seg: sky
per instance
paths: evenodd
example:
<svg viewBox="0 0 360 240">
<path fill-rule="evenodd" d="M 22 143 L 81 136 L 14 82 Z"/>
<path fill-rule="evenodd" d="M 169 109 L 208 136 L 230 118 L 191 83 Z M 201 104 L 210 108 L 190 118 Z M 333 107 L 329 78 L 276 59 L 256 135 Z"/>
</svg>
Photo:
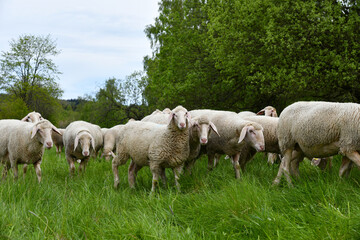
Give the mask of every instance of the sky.
<svg viewBox="0 0 360 240">
<path fill-rule="evenodd" d="M 124 79 L 135 71 L 143 71 L 143 57 L 151 54 L 150 42 L 143 31 L 147 25 L 154 24 L 155 19 L 158 15 L 158 0 L 62 0 L 0 0 L 0 52 L 6 52 L 10 50 L 9 42 L 13 39 L 17 40 L 19 36 L 26 34 L 45 36 L 50 35 L 52 39 L 56 41 L 57 47 L 62 53 L 52 58 L 61 73 L 58 82 L 64 93 L 61 99 L 73 99 L 87 95 L 94 95 L 107 79 L 114 77 L 118 79 Z"/>
</svg>

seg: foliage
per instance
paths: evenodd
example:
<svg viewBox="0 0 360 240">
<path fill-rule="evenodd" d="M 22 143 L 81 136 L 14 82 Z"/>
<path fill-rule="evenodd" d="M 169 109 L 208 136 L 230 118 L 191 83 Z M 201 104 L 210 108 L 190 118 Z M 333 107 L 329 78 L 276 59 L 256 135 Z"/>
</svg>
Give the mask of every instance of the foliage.
<svg viewBox="0 0 360 240">
<path fill-rule="evenodd" d="M 97 124 L 103 127 L 112 127 L 116 125 L 126 123 L 131 117 L 138 120 L 144 117 L 147 113 L 145 104 L 141 94 L 143 90 L 143 81 L 141 72 L 134 72 L 133 74 L 125 78 L 125 80 L 120 80 L 115 78 L 111 78 L 105 81 L 104 86 L 97 92 L 95 97 L 90 96 L 86 96 L 78 107 L 81 119 Z"/>
<path fill-rule="evenodd" d="M 0 99 L 0 119 L 6 118 L 13 119 L 21 119 L 28 114 L 29 111 L 25 103 L 21 98 L 17 98 L 13 96 L 2 95 Z"/>
<path fill-rule="evenodd" d="M 191 108 L 207 108 L 224 109 L 237 111 L 246 109 L 255 111 L 267 105 L 272 105 L 281 109 L 295 101 L 304 100 L 348 101 L 360 102 L 360 18 L 360 6 L 358 1 L 289 1 L 242 0 L 234 1 L 211 0 L 209 1 L 193 0 L 160 1 L 159 15 L 154 24 L 147 26 L 145 31 L 153 46 L 153 55 L 144 59 L 148 84 L 145 90 L 145 95 L 151 107 L 155 106 L 162 107 L 182 104 Z"/>
<path fill-rule="evenodd" d="M 52 118 L 49 116 L 56 112 L 56 108 L 52 108 L 55 102 L 55 99 L 61 96 L 62 92 L 58 85 L 55 81 L 60 73 L 57 68 L 51 57 L 59 54 L 60 52 L 56 47 L 55 41 L 51 39 L 50 35 L 44 37 L 31 35 L 21 35 L 18 39 L 10 41 L 10 51 L 6 52 L 2 52 L 2 59 L 0 59 L 0 80 L 1 88 L 9 94 L 21 99 L 25 102 L 28 109 L 39 111 L 46 118 Z"/>
</svg>

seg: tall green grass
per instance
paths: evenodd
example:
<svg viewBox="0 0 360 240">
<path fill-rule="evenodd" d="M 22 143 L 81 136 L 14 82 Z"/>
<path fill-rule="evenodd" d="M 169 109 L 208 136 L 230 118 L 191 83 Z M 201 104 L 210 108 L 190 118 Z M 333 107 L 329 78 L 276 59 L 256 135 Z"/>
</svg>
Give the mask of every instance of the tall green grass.
<svg viewBox="0 0 360 240">
<path fill-rule="evenodd" d="M 127 165 L 119 168 L 121 180 L 118 190 L 113 189 L 113 177 L 111 169 L 111 162 L 99 159 L 91 159 L 84 175 L 69 176 L 68 165 L 63 154 L 59 158 L 53 149 L 46 151 L 42 165 L 43 181 L 38 185 L 34 169 L 30 167 L 24 180 L 21 174 L 18 180 L 14 181 L 11 174 L 0 185 L 0 239 L 360 239 L 360 188 L 359 184 L 360 174 L 358 169 L 354 169 L 347 179 L 339 179 L 338 174 L 340 159 L 335 158 L 332 170 L 324 172 L 310 165 L 309 161 L 302 162 L 300 171 L 301 177 L 294 182 L 295 187 L 289 188 L 285 182 L 278 187 L 270 186 L 279 166 L 268 166 L 262 154 L 258 154 L 248 165 L 240 180 L 236 180 L 229 160 L 222 160 L 217 168 L 208 173 L 206 156 L 197 162 L 192 175 L 184 174 L 180 180 L 182 191 L 177 193 L 174 183 L 172 171 L 166 171 L 169 181 L 166 189 L 160 184 L 159 191 L 151 196 L 151 173 L 147 167 L 139 172 L 136 189 L 129 189 L 127 181 Z"/>
</svg>

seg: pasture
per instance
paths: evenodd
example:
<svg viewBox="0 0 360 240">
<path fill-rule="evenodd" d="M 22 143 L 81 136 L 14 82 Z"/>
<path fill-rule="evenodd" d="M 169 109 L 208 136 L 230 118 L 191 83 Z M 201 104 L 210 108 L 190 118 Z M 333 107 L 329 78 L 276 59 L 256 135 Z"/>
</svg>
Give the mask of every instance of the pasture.
<svg viewBox="0 0 360 240">
<path fill-rule="evenodd" d="M 306 161 L 300 164 L 300 179 L 295 181 L 293 188 L 289 188 L 284 180 L 278 188 L 270 186 L 278 171 L 278 165 L 268 166 L 262 153 L 258 153 L 242 175 L 240 180 L 234 179 L 234 172 L 229 160 L 221 159 L 219 166 L 209 173 L 207 169 L 207 159 L 203 156 L 195 165 L 192 175 L 184 174 L 180 180 L 182 192 L 176 192 L 172 171 L 167 170 L 168 185 L 165 189 L 161 183 L 156 194 L 150 195 L 152 177 L 149 168 L 142 169 L 138 174 L 136 190 L 130 189 L 127 182 L 127 165 L 119 167 L 120 175 L 120 186 L 116 191 L 113 187 L 113 176 L 110 163 L 102 159 L 91 159 L 84 174 L 70 177 L 68 164 L 63 153 L 59 159 L 54 148 L 45 151 L 42 167 L 43 181 L 38 185 L 33 166 L 30 167 L 24 180 L 19 166 L 20 177 L 14 182 L 11 170 L 7 179 L 0 184 L 0 239 L 360 239 L 360 171 L 354 168 L 349 177 L 342 179 L 338 177 L 338 171 L 341 160 L 338 156 L 334 158 L 332 170 L 323 172 Z"/>
</svg>

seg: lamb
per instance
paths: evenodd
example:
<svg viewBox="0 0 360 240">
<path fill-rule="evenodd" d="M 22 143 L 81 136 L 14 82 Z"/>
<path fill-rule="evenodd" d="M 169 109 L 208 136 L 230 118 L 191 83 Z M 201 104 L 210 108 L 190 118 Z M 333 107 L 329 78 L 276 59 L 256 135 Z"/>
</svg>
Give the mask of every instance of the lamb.
<svg viewBox="0 0 360 240">
<path fill-rule="evenodd" d="M 165 168 L 172 168 L 174 172 L 176 187 L 180 189 L 178 180 L 184 164 L 189 155 L 189 124 L 191 117 L 190 113 L 182 106 L 177 106 L 169 115 L 168 124 L 159 124 L 151 122 L 133 121 L 125 124 L 119 135 L 119 141 L 116 147 L 116 154 L 112 162 L 112 168 L 114 176 L 114 187 L 117 188 L 119 183 L 118 166 L 126 163 L 129 158 L 132 158 L 128 172 L 128 176 L 129 184 L 132 189 L 135 185 L 135 180 L 137 172 L 144 166 L 149 166 L 153 176 L 151 192 L 154 192 L 160 176 L 165 181 Z"/>
<path fill-rule="evenodd" d="M 276 117 L 262 116 L 253 116 L 249 117 L 245 117 L 242 119 L 260 124 L 263 128 L 263 132 L 265 144 L 265 150 L 263 151 L 276 155 L 280 154 L 280 151 L 278 143 L 277 133 L 277 128 L 278 120 L 280 120 Z M 244 147 L 241 151 L 239 161 L 241 169 L 244 171 L 246 165 L 252 158 L 256 153 L 256 151 L 252 148 L 248 146 L 244 146 Z"/>
<path fill-rule="evenodd" d="M 316 157 L 329 157 L 339 153 L 343 155 L 343 163 L 352 161 L 360 167 L 360 155 L 358 152 L 360 149 L 360 136 L 356 130 L 359 129 L 360 105 L 355 103 L 345 103 L 323 102 L 297 102 L 286 107 L 280 115 L 278 127 L 278 136 L 280 149 L 284 156 L 280 165 L 278 173 L 274 181 L 274 185 L 279 184 L 282 176 L 284 173 L 289 185 L 292 185 L 290 176 L 290 172 L 296 176 L 298 175 L 298 166 L 305 155 L 309 158 Z M 348 164 L 343 164 L 340 169 L 340 176 L 347 170 Z M 327 116 L 326 122 L 317 116 Z"/>
<path fill-rule="evenodd" d="M 109 160 L 111 156 L 114 157 L 113 151 L 116 145 L 118 138 L 119 133 L 121 129 L 122 129 L 124 125 L 122 123 L 121 125 L 117 125 L 109 129 L 103 134 L 104 142 L 103 152 L 102 156 L 105 156 L 105 160 Z"/>
<path fill-rule="evenodd" d="M 77 160 L 80 160 L 79 172 L 84 172 L 88 161 L 92 152 L 96 152 L 100 149 L 103 144 L 103 137 L 101 129 L 99 126 L 83 121 L 74 121 L 66 127 L 63 137 L 63 140 L 65 148 L 65 152 L 66 158 L 69 164 L 70 174 L 73 175 L 75 171 L 75 166 L 74 162 Z"/>
<path fill-rule="evenodd" d="M 56 152 L 57 154 L 61 154 L 62 150 L 64 146 L 63 139 L 62 135 L 63 135 L 65 131 L 65 129 L 58 128 L 58 130 L 61 134 L 61 135 L 57 134 L 56 132 L 52 132 L 52 136 L 51 136 L 53 141 L 53 145 L 54 144 L 56 148 Z"/>
<path fill-rule="evenodd" d="M 246 143 L 257 150 L 255 151 L 264 151 L 265 149 L 263 130 L 262 126 L 254 122 L 244 120 L 238 116 L 238 114 L 234 112 L 214 110 L 193 110 L 190 112 L 194 117 L 201 116 L 207 116 L 211 122 L 213 122 L 217 128 L 219 136 L 211 132 L 209 140 L 206 146 L 206 152 L 208 156 L 208 168 L 212 169 L 215 154 L 226 154 L 232 157 L 232 161 L 235 172 L 235 177 L 240 179 L 240 167 L 239 163 L 240 151 Z"/>
<path fill-rule="evenodd" d="M 201 147 L 201 146 L 205 146 L 208 142 L 211 131 L 212 131 L 219 136 L 220 136 L 215 125 L 209 120 L 207 116 L 200 116 L 192 119 L 192 125 L 189 129 L 189 141 L 190 151 L 189 156 L 185 163 L 187 171 L 191 174 L 191 170 L 194 164 L 200 153 Z"/>
<path fill-rule="evenodd" d="M 61 135 L 57 128 L 51 124 L 48 120 L 42 120 L 36 123 L 33 123 L 16 120 L 7 119 L 5 120 L 0 120 L 0 131 L 2 135 L 0 139 L 0 161 L 5 165 L 3 175 L 4 179 L 10 166 L 13 170 L 15 179 L 18 179 L 18 164 L 33 164 L 39 182 L 41 182 L 41 169 L 40 167 L 45 147 L 50 148 L 54 145 L 51 136 L 51 132 L 54 131 Z"/>
<path fill-rule="evenodd" d="M 268 106 L 259 111 L 256 115 L 263 115 L 271 117 L 278 117 L 277 112 L 275 108 L 271 106 Z M 267 154 L 268 158 L 268 163 L 270 164 L 274 164 L 279 159 L 281 159 L 281 155 L 280 157 L 279 154 L 271 153 L 269 153 Z"/>
</svg>

